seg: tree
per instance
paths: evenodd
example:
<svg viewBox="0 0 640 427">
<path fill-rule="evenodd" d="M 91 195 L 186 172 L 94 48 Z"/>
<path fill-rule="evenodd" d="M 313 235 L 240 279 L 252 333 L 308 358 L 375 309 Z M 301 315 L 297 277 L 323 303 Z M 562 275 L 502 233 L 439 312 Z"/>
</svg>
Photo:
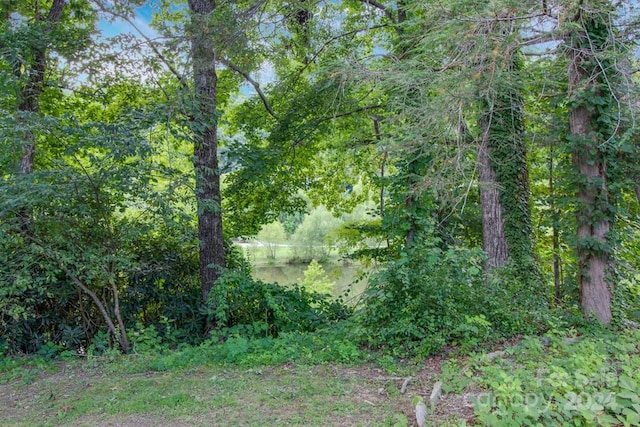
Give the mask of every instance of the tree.
<svg viewBox="0 0 640 427">
<path fill-rule="evenodd" d="M 191 49 L 193 73 L 194 91 L 191 128 L 194 136 L 194 163 L 196 178 L 196 194 L 198 209 L 198 228 L 200 267 L 200 276 L 203 300 L 207 302 L 207 296 L 225 265 L 220 184 L 220 175 L 218 159 L 217 112 L 217 74 L 216 70 L 217 52 L 213 44 L 213 37 L 212 16 L 216 9 L 215 0 L 189 0 Z"/>
<path fill-rule="evenodd" d="M 267 110 L 271 109 L 264 95 L 247 70 L 251 68 L 255 60 L 250 53 L 248 34 L 254 31 L 252 19 L 261 2 L 218 3 L 212 0 L 189 0 L 186 8 L 174 8 L 170 3 L 163 3 L 154 22 L 156 29 L 163 32 L 167 41 L 162 43 L 139 30 L 139 34 L 151 48 L 151 53 L 177 82 L 178 90 L 168 91 L 163 82 L 158 82 L 158 86 L 165 93 L 171 131 L 180 137 L 192 143 L 195 184 L 196 215 L 198 226 L 199 254 L 199 272 L 203 302 L 207 302 L 209 293 L 225 268 L 225 260 L 221 182 L 222 171 L 219 156 L 220 141 L 219 136 L 220 107 L 224 105 L 240 84 L 239 76 L 252 84 L 261 97 Z M 131 10 L 125 8 L 124 12 L 117 8 L 102 7 L 110 13 L 132 23 Z M 179 114 L 171 116 L 176 107 Z M 175 55 L 181 51 L 185 56 Z M 233 163 L 234 159 L 230 158 L 228 163 Z"/>
<path fill-rule="evenodd" d="M 333 230 L 337 229 L 339 222 L 324 206 L 319 206 L 308 215 L 297 229 L 292 238 L 296 255 L 301 255 L 304 259 L 309 260 L 315 258 L 320 258 L 327 257 L 331 249 L 328 242 L 330 235 Z"/>
<path fill-rule="evenodd" d="M 18 112 L 22 115 L 37 114 L 39 110 L 39 98 L 42 92 L 47 68 L 47 57 L 52 46 L 55 50 L 55 38 L 52 37 L 63 14 L 64 9 L 67 4 L 65 0 L 53 0 L 46 17 L 40 10 L 39 1 L 35 1 L 33 12 L 33 32 L 28 43 L 28 48 L 24 58 L 25 62 L 19 61 L 12 64 L 15 68 L 13 73 L 20 75 L 27 71 L 27 77 L 25 82 L 21 84 L 21 88 L 18 97 Z M 27 129 L 24 133 L 24 141 L 23 152 L 19 166 L 20 172 L 26 174 L 33 171 L 36 145 L 35 134 Z M 10 4 L 3 6 L 3 14 L 8 17 L 11 13 Z"/>
<path fill-rule="evenodd" d="M 612 296 L 613 284 L 608 278 L 607 269 L 614 267 L 610 264 L 612 251 L 610 234 L 615 215 L 615 192 L 611 190 L 616 184 L 614 171 L 617 154 L 615 147 L 618 105 L 614 85 L 618 71 L 612 61 L 611 54 L 616 48 L 617 42 L 611 25 L 613 8 L 609 1 L 568 2 L 564 13 L 570 18 L 565 39 L 569 81 L 569 145 L 576 176 L 577 201 L 576 206 L 578 273 L 582 307 L 587 318 L 594 318 L 607 325 L 612 319 Z"/>
<path fill-rule="evenodd" d="M 524 103 L 520 73 L 523 66 L 520 50 L 520 29 L 513 12 L 496 9 L 497 18 L 487 26 L 486 40 L 482 40 L 483 46 L 487 51 L 480 63 L 478 85 L 480 92 L 480 115 L 479 120 L 480 136 L 478 156 L 479 182 L 482 210 L 483 234 L 483 247 L 487 257 L 486 268 L 504 266 L 509 262 L 518 269 L 519 279 L 526 283 L 542 284 L 534 246 L 534 235 L 531 217 L 529 178 L 524 118 Z M 490 47 L 494 48 L 488 53 Z"/>
<path fill-rule="evenodd" d="M 16 111 L 6 114 L 3 132 L 9 149 L 21 147 L 18 167 L 9 166 L 3 178 L 3 194 L 0 212 L 4 225 L 2 240 L 4 263 L 2 274 L 3 292 L 8 302 L 17 304 L 3 313 L 2 324 L 16 322 L 17 331 L 25 327 L 52 296 L 60 307 L 69 295 L 67 283 L 92 300 L 112 334 L 125 352 L 129 350 L 127 334 L 119 308 L 116 272 L 121 259 L 114 241 L 112 208 L 120 200 L 113 194 L 107 195 L 104 171 L 114 165 L 107 162 L 97 172 L 91 163 L 109 151 L 124 164 L 127 154 L 112 146 L 106 147 L 114 129 L 97 123 L 74 127 L 69 124 L 71 120 L 61 117 L 61 108 L 51 100 L 64 98 L 54 53 L 72 63 L 88 46 L 96 15 L 85 2 L 53 0 L 48 10 L 41 2 L 11 2 L 1 5 L 0 14 L 3 18 L 0 45 L 4 65 L 8 66 L 11 77 L 1 79 L 3 83 L 15 87 L 16 98 L 7 102 L 16 106 Z M 41 331 L 47 337 L 63 325 L 48 325 L 40 319 Z M 36 144 L 48 155 L 37 163 Z M 90 155 L 85 154 L 91 144 L 96 151 Z M 87 268 L 88 260 L 96 261 L 92 268 Z M 110 294 L 112 306 L 103 297 Z M 16 157 L 3 153 L 2 159 Z M 76 338 L 67 336 L 69 344 Z M 104 131 L 103 140 L 97 133 Z M 115 171 L 116 180 L 122 177 Z M 60 200 L 71 203 L 65 206 Z M 21 316 L 26 323 L 19 323 Z"/>
<path fill-rule="evenodd" d="M 268 251 L 268 258 L 275 259 L 278 246 L 287 240 L 287 235 L 282 224 L 278 221 L 263 226 L 257 237 L 259 241 L 265 245 Z"/>
<path fill-rule="evenodd" d="M 323 294 L 333 295 L 333 292 L 335 285 L 328 277 L 322 265 L 315 259 L 313 259 L 305 270 L 303 279 L 301 285 L 303 287 L 308 291 Z"/>
</svg>

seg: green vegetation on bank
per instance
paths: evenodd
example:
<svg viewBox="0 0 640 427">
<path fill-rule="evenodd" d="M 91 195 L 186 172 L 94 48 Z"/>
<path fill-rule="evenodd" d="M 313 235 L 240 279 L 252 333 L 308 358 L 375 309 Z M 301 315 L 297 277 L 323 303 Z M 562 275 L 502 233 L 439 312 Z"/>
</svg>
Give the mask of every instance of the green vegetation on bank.
<svg viewBox="0 0 640 427">
<path fill-rule="evenodd" d="M 137 353 L 125 356 L 109 350 L 99 354 L 92 348 L 83 357 L 62 352 L 58 361 L 52 359 L 52 353 L 26 357 L 1 359 L 0 419 L 4 425 L 91 425 L 96 423 L 198 425 L 264 425 L 272 424 L 348 426 L 352 425 L 409 426 L 414 422 L 412 398 L 420 395 L 429 403 L 433 386 L 440 380 L 444 394 L 428 410 L 427 425 L 438 426 L 484 425 L 505 427 L 514 425 L 633 426 L 640 421 L 640 403 L 637 391 L 640 384 L 640 331 L 636 329 L 615 332 L 592 328 L 554 329 L 543 335 L 522 337 L 516 343 L 487 347 L 467 356 L 461 347 L 448 349 L 448 356 L 425 364 L 423 359 L 402 359 L 364 351 L 336 331 L 317 334 L 284 334 L 280 338 L 249 341 L 233 338 L 221 343 L 213 339 L 198 346 L 170 349 L 160 345 L 153 331 L 140 331 L 135 337 Z"/>
</svg>

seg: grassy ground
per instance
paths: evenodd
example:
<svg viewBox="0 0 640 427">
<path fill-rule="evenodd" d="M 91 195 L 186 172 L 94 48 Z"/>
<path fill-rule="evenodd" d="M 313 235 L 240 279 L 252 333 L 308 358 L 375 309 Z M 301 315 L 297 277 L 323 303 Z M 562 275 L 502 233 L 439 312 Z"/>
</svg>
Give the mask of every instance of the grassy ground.
<svg viewBox="0 0 640 427">
<path fill-rule="evenodd" d="M 114 372 L 112 367 L 91 368 L 84 364 L 59 364 L 56 372 L 28 374 L 0 386 L 0 424 L 7 426 L 55 425 L 60 426 L 155 426 L 162 425 L 185 426 L 275 426 L 283 425 L 326 426 L 348 426 L 407 425 L 413 411 L 411 400 L 416 394 L 428 392 L 438 372 L 427 367 L 415 372 L 405 394 L 399 392 L 406 377 L 390 374 L 374 366 L 343 367 L 331 365 L 299 366 L 293 364 L 257 369 L 244 369 L 201 366 L 186 370 L 129 374 Z"/>
<path fill-rule="evenodd" d="M 444 394 L 427 418 L 428 426 L 466 425 L 511 426 L 527 425 L 554 426 L 640 426 L 640 329 L 629 329 L 617 332 L 564 329 L 538 337 L 525 337 L 469 355 L 463 355 L 456 349 L 421 361 L 399 361 L 380 355 L 370 358 L 371 362 L 346 364 L 287 362 L 263 367 L 244 365 L 249 359 L 235 364 L 213 363 L 211 357 L 218 347 L 188 348 L 180 352 L 122 356 L 112 355 L 64 362 L 43 362 L 39 359 L 0 359 L 0 426 L 397 426 L 415 426 L 413 399 L 420 395 L 428 402 L 435 383 L 441 380 Z"/>
</svg>

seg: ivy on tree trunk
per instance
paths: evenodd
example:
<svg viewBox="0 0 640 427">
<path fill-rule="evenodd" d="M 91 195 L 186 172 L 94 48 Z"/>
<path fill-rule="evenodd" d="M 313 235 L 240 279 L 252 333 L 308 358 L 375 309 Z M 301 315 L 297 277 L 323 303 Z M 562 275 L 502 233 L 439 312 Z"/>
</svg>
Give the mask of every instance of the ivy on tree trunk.
<svg viewBox="0 0 640 427">
<path fill-rule="evenodd" d="M 491 55 L 484 59 L 484 70 L 487 78 L 480 104 L 481 111 L 479 122 L 481 134 L 478 158 L 483 231 L 483 248 L 487 256 L 485 267 L 489 269 L 504 265 L 510 261 L 522 283 L 541 285 L 541 274 L 535 253 L 534 236 L 531 217 L 529 178 L 524 119 L 524 103 L 519 73 L 521 68 L 521 61 L 517 47 L 513 41 L 509 42 L 517 33 L 516 21 L 510 16 L 506 16 L 492 24 L 487 35 L 494 48 Z"/>
<path fill-rule="evenodd" d="M 605 138 L 612 137 L 612 127 L 608 123 L 612 120 L 607 110 L 615 101 L 606 73 L 610 71 L 604 67 L 602 56 L 611 45 L 609 19 L 606 10 L 580 4 L 573 17 L 572 27 L 567 40 L 569 105 L 569 138 L 572 160 L 576 176 L 576 205 L 578 273 L 582 307 L 586 318 L 594 318 L 607 325 L 612 319 L 611 303 L 612 299 L 611 286 L 607 277 L 607 270 L 610 266 L 611 247 L 608 235 L 613 221 L 610 190 L 610 177 L 608 171 L 608 159 L 613 153 Z"/>
<path fill-rule="evenodd" d="M 46 68 L 47 48 L 46 44 L 39 43 L 33 44 L 30 54 L 32 55 L 29 72 L 28 80 L 20 92 L 19 99 L 18 111 L 27 114 L 39 112 L 39 99 L 43 88 Z M 32 131 L 28 130 L 24 134 L 24 138 L 23 154 L 20 160 L 19 168 L 21 173 L 27 174 L 33 172 L 35 153 L 35 136 Z M 46 17 L 43 17 L 36 13 L 36 21 L 45 20 L 47 31 L 52 31 L 55 25 L 60 21 L 66 1 L 64 0 L 54 0 Z M 17 69 L 16 74 L 21 73 Z"/>
<path fill-rule="evenodd" d="M 216 52 L 212 37 L 213 31 L 211 19 L 216 7 L 214 0 L 188 0 L 191 13 L 191 51 L 193 64 L 194 98 L 194 109 L 191 122 L 194 141 L 194 163 L 196 178 L 196 194 L 198 209 L 199 266 L 202 294 L 202 298 L 206 302 L 210 291 L 219 277 L 225 261 L 221 205 L 220 174 L 217 155 L 217 91 Z"/>
</svg>

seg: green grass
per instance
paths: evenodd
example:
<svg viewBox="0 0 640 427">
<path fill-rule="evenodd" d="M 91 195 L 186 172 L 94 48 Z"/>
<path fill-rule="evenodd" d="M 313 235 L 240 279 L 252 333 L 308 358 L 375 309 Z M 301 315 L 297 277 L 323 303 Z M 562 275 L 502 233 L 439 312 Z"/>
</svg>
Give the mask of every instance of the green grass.
<svg viewBox="0 0 640 427">
<path fill-rule="evenodd" d="M 90 368 L 86 365 L 67 366 L 56 374 L 43 374 L 30 381 L 15 380 L 4 385 L 0 397 L 0 420 L 3 425 L 20 426 L 49 425 L 195 425 L 263 426 L 290 425 L 321 426 L 393 425 L 399 412 L 411 412 L 410 397 L 398 393 L 390 394 L 386 387 L 398 389 L 392 380 L 385 380 L 384 375 L 367 367 L 347 368 L 330 365 L 308 366 L 286 365 L 245 370 L 236 368 L 204 367 L 166 372 L 148 372 L 140 374 L 106 374 L 103 368 Z"/>
<path fill-rule="evenodd" d="M 48 362 L 32 358 L 0 359 L 0 426 L 93 426 L 97 425 L 144 426 L 170 425 L 175 426 L 408 426 L 413 424 L 413 397 L 422 396 L 428 401 L 435 381 L 442 380 L 445 394 L 435 410 L 429 412 L 428 425 L 437 426 L 473 424 L 495 426 L 530 425 L 604 426 L 637 425 L 640 421 L 640 331 L 633 329 L 617 332 L 568 330 L 552 331 L 543 337 L 527 337 L 499 348 L 491 358 L 485 353 L 463 355 L 457 350 L 451 351 L 457 358 L 448 360 L 442 355 L 420 361 L 400 361 L 389 356 L 370 354 L 368 363 L 358 363 L 353 357 L 361 357 L 345 341 L 327 340 L 322 347 L 316 347 L 317 342 L 303 343 L 300 336 L 286 336 L 237 356 L 232 363 L 222 356 L 229 342 L 215 346 L 190 347 L 177 351 L 154 354 L 121 356 L 113 354 L 80 360 Z M 295 341 L 313 351 L 308 355 L 300 355 L 298 350 L 283 352 L 278 346 L 293 347 Z M 411 377 L 405 394 L 400 390 L 407 377 Z M 344 359 L 344 363 L 328 363 L 327 358 Z M 342 350 L 331 349 L 335 345 L 342 345 Z"/>
</svg>

